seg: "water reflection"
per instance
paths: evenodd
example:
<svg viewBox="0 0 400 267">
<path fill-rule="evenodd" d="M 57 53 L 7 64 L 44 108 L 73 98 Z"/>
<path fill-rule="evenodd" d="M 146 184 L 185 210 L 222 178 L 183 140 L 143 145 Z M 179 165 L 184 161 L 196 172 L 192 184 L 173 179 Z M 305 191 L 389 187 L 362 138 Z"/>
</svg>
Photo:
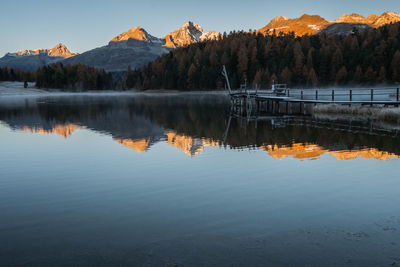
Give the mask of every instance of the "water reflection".
<svg viewBox="0 0 400 267">
<path fill-rule="evenodd" d="M 317 120 L 311 117 L 264 114 L 252 118 L 232 115 L 228 99 L 219 95 L 164 96 L 126 96 L 120 97 L 99 97 L 29 98 L 0 104 L 0 245 L 0 265 L 12 266 L 320 266 L 390 266 L 398 256 L 400 235 L 400 219 L 398 215 L 399 194 L 398 161 L 400 142 L 396 130 L 376 129 L 377 125 L 359 122 Z M 337 161 L 355 158 L 360 160 Z"/>
<path fill-rule="evenodd" d="M 139 153 L 147 152 L 156 142 L 164 142 L 179 149 L 189 156 L 196 156 L 203 152 L 206 147 L 226 147 L 232 149 L 260 149 L 266 151 L 267 155 L 276 159 L 290 158 L 315 160 L 326 154 L 333 156 L 339 160 L 348 160 L 357 158 L 385 160 L 400 158 L 400 140 L 397 130 L 381 129 L 370 123 L 354 121 L 350 122 L 342 121 L 330 122 L 312 117 L 263 114 L 251 117 L 242 117 L 232 113 L 228 99 L 223 95 L 212 94 L 207 95 L 151 96 L 147 95 L 103 97 L 78 96 L 70 97 L 51 97 L 31 99 L 14 103 L 0 104 L 0 120 L 14 130 L 43 134 L 56 134 L 67 139 L 78 129 L 85 128 L 112 136 L 116 142 Z"/>
</svg>

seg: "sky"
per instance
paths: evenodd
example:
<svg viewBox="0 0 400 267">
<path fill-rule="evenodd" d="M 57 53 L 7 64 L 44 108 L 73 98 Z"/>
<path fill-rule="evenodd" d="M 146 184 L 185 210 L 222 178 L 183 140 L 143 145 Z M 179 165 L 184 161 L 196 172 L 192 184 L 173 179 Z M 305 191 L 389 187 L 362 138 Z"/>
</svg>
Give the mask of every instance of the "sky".
<svg viewBox="0 0 400 267">
<path fill-rule="evenodd" d="M 237 1 L 233 0 L 184 0 L 144 0 L 140 1 L 132 0 L 51 0 L 0 0 L 0 57 L 6 53 L 35 48 L 51 48 L 60 43 L 65 44 L 71 52 L 77 52 L 81 53 L 94 48 L 105 45 L 115 36 L 135 26 L 141 26 L 154 36 L 161 37 L 178 28 L 188 21 L 193 21 L 203 27 L 205 31 L 214 30 L 221 32 L 235 30 L 241 30 L 258 29 L 266 25 L 272 19 L 277 16 L 285 16 L 291 18 L 298 17 L 305 13 L 310 14 L 318 14 L 328 20 L 333 20 L 345 13 L 358 13 L 365 16 L 374 13 L 379 15 L 386 11 L 392 11 L 400 13 L 400 5 L 398 0 L 332 0 L 328 1 L 318 0 L 305 1 L 291 0 L 266 1 L 254 0 Z"/>
</svg>

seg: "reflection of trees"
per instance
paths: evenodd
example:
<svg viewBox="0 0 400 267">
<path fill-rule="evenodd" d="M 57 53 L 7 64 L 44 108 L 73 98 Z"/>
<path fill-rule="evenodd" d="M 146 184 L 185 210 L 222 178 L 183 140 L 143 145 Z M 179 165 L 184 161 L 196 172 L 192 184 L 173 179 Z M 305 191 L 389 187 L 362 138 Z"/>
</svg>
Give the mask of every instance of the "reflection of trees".
<svg viewBox="0 0 400 267">
<path fill-rule="evenodd" d="M 129 140 L 136 140 L 145 139 L 148 145 L 166 138 L 166 133 L 171 130 L 177 135 L 185 136 L 189 138 L 205 138 L 210 142 L 224 143 L 223 139 L 230 113 L 229 101 L 223 96 L 210 95 L 172 96 L 149 96 L 144 95 L 135 97 L 81 97 L 41 99 L 36 102 L 29 102 L 18 106 L 0 107 L 0 119 L 13 128 L 32 127 L 41 127 L 45 129 L 53 129 L 60 124 L 66 125 L 71 124 L 84 126 L 93 130 L 106 133 L 130 145 Z M 245 147 L 265 147 L 269 145 L 286 146 L 296 143 L 301 144 L 315 144 L 324 149 L 337 151 L 346 150 L 357 150 L 365 148 L 374 148 L 378 150 L 400 155 L 400 138 L 383 134 L 379 132 L 366 130 L 362 131 L 357 127 L 358 132 L 350 131 L 346 125 L 340 127 L 324 121 L 313 121 L 306 117 L 271 117 L 262 121 L 243 122 L 238 119 L 232 118 L 226 137 L 226 144 L 234 148 Z M 364 126 L 359 122 L 359 127 Z"/>
</svg>

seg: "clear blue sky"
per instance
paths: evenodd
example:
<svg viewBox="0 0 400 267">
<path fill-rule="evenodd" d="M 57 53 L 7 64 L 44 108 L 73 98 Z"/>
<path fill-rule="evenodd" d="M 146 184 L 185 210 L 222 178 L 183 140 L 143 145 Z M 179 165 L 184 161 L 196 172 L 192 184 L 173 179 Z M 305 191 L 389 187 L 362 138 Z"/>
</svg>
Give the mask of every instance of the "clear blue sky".
<svg viewBox="0 0 400 267">
<path fill-rule="evenodd" d="M 391 11 L 400 12 L 400 5 L 399 0 L 332 0 L 328 1 L 318 0 L 305 1 L 291 0 L 266 1 L 252 0 L 237 1 L 217 0 L 187 0 L 183 1 L 173 0 L 144 0 L 140 1 L 132 0 L 51 0 L 0 0 L 0 57 L 6 53 L 25 49 L 40 48 L 50 48 L 60 42 L 64 43 L 72 52 L 83 52 L 106 44 L 115 36 L 135 26 L 141 26 L 154 36 L 161 37 L 169 32 L 178 28 L 190 19 L 202 26 L 206 31 L 211 30 L 221 31 L 257 29 L 265 25 L 276 16 L 298 17 L 304 13 L 313 14 L 318 14 L 329 20 L 335 19 L 344 13 L 351 13 L 355 12 L 365 16 L 371 13 L 380 14 L 385 11 Z"/>
</svg>

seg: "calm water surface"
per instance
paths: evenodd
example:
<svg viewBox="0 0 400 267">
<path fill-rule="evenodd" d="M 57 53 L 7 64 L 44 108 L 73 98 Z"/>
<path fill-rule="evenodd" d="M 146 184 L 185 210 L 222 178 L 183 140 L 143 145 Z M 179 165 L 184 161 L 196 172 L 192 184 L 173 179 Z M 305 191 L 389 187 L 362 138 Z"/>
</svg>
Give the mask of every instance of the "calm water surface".
<svg viewBox="0 0 400 267">
<path fill-rule="evenodd" d="M 381 129 L 369 123 L 336 121 L 328 122 L 306 117 L 265 114 L 256 121 L 231 114 L 228 99 L 217 95 L 152 96 L 151 95 L 95 97 L 82 96 L 15 98 L 0 98 L 0 266 L 379 266 L 400 266 L 400 177 L 399 173 L 400 137 L 396 131 Z"/>
</svg>

